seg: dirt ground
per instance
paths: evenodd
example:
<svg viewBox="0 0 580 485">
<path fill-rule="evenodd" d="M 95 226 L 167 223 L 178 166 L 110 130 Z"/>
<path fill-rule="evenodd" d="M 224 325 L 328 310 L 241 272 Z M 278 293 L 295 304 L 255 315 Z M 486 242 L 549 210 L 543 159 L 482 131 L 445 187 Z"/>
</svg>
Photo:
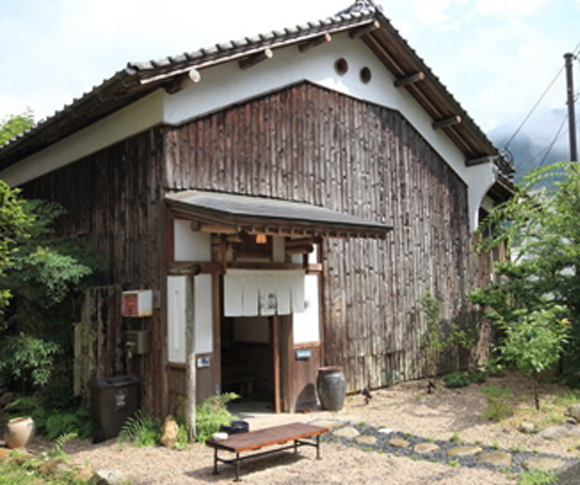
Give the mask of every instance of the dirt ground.
<svg viewBox="0 0 580 485">
<path fill-rule="evenodd" d="M 509 375 L 452 391 L 439 384 L 432 394 L 427 394 L 426 381 L 403 383 L 375 392 L 367 405 L 362 395 L 349 396 L 343 410 L 335 413 L 314 410 L 306 414 L 248 414 L 242 417 L 248 420 L 252 429 L 294 421 L 337 420 L 341 422 L 389 429 L 422 437 L 427 441 L 450 440 L 458 443 L 487 445 L 499 449 L 546 453 L 580 460 L 580 437 L 548 441 L 535 434 L 525 434 L 517 430 L 522 421 L 531 422 L 541 429 L 560 424 L 564 419 L 564 412 L 570 400 L 559 397 L 564 388 L 553 384 L 542 384 L 542 411 L 534 410 L 530 381 L 519 376 Z M 282 453 L 242 463 L 242 478 L 245 483 L 268 484 L 348 484 L 373 483 L 464 485 L 474 484 L 502 485 L 515 483 L 517 477 L 509 471 L 475 468 L 453 465 L 436 460 L 422 459 L 375 451 L 354 444 L 325 442 L 322 446 L 322 460 L 315 460 L 315 450 L 304 447 L 298 456 Z M 184 451 L 175 451 L 160 447 L 137 448 L 118 445 L 114 439 L 97 445 L 74 439 L 64 449 L 78 464 L 89 464 L 96 470 L 117 470 L 138 485 L 228 483 L 234 478 L 232 467 L 221 466 L 218 476 L 212 474 L 213 451 L 199 443 Z M 482 390 L 491 384 L 513 391 L 509 404 L 516 414 L 499 422 L 482 420 L 481 415 L 487 404 Z"/>
</svg>

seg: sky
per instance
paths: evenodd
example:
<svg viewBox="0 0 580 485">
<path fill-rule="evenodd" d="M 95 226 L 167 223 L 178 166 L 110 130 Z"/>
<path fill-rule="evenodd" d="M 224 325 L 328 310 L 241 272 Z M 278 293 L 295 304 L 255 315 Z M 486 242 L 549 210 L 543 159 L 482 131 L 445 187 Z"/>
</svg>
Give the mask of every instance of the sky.
<svg viewBox="0 0 580 485">
<path fill-rule="evenodd" d="M 0 0 L 0 120 L 30 108 L 38 120 L 47 117 L 124 68 L 127 63 L 161 58 L 268 31 L 328 17 L 352 4 L 355 0 L 225 0 L 215 1 L 189 0 Z M 580 43 L 580 0 L 377 0 L 385 15 L 485 132 L 512 134 L 528 114 L 564 65 L 563 55 L 576 49 Z M 551 140 L 560 124 L 559 119 L 565 114 L 566 100 L 565 78 L 562 72 L 522 130 Z M 580 68 L 577 60 L 575 64 L 576 87 L 580 88 Z"/>
</svg>

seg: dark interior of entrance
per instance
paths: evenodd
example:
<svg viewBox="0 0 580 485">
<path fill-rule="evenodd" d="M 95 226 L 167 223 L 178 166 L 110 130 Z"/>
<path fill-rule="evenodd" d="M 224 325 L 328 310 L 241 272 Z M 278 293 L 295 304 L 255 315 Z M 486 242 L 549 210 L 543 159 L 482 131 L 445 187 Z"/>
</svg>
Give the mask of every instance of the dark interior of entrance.
<svg viewBox="0 0 580 485">
<path fill-rule="evenodd" d="M 272 333 L 272 320 L 268 317 L 223 317 L 221 328 L 221 364 L 222 380 L 221 384 L 222 392 L 234 392 L 240 395 L 243 400 L 265 401 L 272 404 L 274 397 L 274 379 Z"/>
</svg>

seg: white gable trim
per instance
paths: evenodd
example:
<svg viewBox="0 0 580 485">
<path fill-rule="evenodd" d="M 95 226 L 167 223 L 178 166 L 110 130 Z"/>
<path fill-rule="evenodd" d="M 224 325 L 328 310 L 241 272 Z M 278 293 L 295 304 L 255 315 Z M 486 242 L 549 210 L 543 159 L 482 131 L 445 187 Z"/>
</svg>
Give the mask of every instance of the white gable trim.
<svg viewBox="0 0 580 485">
<path fill-rule="evenodd" d="M 405 89 L 394 87 L 394 77 L 373 53 L 359 40 L 351 40 L 346 32 L 333 37 L 332 42 L 319 47 L 308 53 L 299 54 L 295 45 L 275 50 L 273 58 L 247 70 L 241 70 L 235 61 L 201 71 L 202 81 L 172 95 L 160 90 L 1 172 L 0 177 L 12 186 L 22 184 L 161 123 L 178 125 L 200 116 L 255 97 L 305 80 L 326 88 L 398 111 L 409 121 L 467 185 L 469 190 L 469 209 L 471 230 L 476 227 L 478 209 L 483 196 L 495 179 L 495 166 L 491 162 L 471 167 L 466 167 L 464 155 L 442 130 L 433 130 L 433 120 Z M 347 60 L 350 68 L 345 75 L 339 77 L 334 68 L 334 63 L 339 57 Z M 369 84 L 361 83 L 359 74 L 362 67 L 369 67 L 373 75 Z"/>
<path fill-rule="evenodd" d="M 150 95 L 126 107 L 64 139 L 0 172 L 0 178 L 12 186 L 18 186 L 83 158 L 89 155 L 137 134 L 158 124 L 162 121 L 163 104 L 163 91 L 156 91 Z"/>
</svg>

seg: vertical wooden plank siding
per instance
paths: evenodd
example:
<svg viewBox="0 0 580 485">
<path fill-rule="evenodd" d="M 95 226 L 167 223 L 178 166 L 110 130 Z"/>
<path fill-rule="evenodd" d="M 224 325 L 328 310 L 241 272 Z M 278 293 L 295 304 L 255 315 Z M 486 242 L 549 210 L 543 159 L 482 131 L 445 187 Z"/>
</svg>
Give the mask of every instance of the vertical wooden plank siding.
<svg viewBox="0 0 580 485">
<path fill-rule="evenodd" d="M 351 392 L 367 385 L 378 387 L 397 380 L 423 376 L 421 339 L 426 323 L 419 302 L 427 290 L 442 299 L 445 321 L 479 325 L 464 296 L 477 283 L 489 280 L 489 267 L 473 255 L 468 225 L 467 187 L 399 113 L 306 83 L 302 83 L 197 119 L 178 127 L 158 127 L 131 138 L 24 185 L 24 196 L 53 200 L 62 204 L 69 212 L 58 229 L 60 235 L 72 235 L 92 241 L 102 250 L 108 270 L 105 284 L 115 283 L 125 288 L 150 288 L 164 294 L 168 257 L 168 238 L 164 238 L 164 194 L 169 191 L 196 189 L 281 198 L 308 203 L 394 225 L 394 232 L 385 240 L 347 239 L 326 239 L 322 251 L 324 258 L 323 288 L 324 342 L 321 350 L 326 364 L 343 365 Z M 143 381 L 143 403 L 158 413 L 166 412 L 166 391 L 176 387 L 178 371 L 166 374 L 166 325 L 164 312 L 155 311 L 155 316 L 140 323 L 152 332 L 153 349 L 149 355 L 134 358 Z"/>
<path fill-rule="evenodd" d="M 164 292 L 165 284 L 164 262 L 163 213 L 164 207 L 161 181 L 163 174 L 161 159 L 164 140 L 157 129 L 131 138 L 28 183 L 23 188 L 25 197 L 50 200 L 63 204 L 68 214 L 62 218 L 57 228 L 57 236 L 73 236 L 94 244 L 98 249 L 107 269 L 104 284 L 117 284 L 120 289 L 151 289 Z M 149 354 L 133 357 L 133 371 L 142 378 L 143 404 L 159 413 L 163 412 L 166 400 L 161 391 L 164 387 L 165 371 L 165 344 L 153 347 Z M 133 319 L 130 323 L 133 328 L 144 328 L 151 331 L 152 342 L 165 342 L 164 320 L 156 309 L 153 318 Z M 115 304 L 108 307 L 110 323 L 121 320 L 120 306 Z M 125 349 L 118 343 L 115 356 L 103 353 L 100 358 L 125 360 Z M 115 373 L 123 373 L 128 369 L 115 369 Z"/>
<path fill-rule="evenodd" d="M 338 211 L 392 224 L 395 229 L 386 240 L 346 239 L 325 240 L 324 306 L 325 310 L 324 351 L 326 363 L 344 366 L 350 390 L 386 385 L 395 380 L 416 378 L 423 375 L 421 340 L 426 324 L 420 301 L 427 291 L 442 299 L 444 320 L 466 325 L 476 323 L 465 299 L 466 292 L 486 276 L 472 252 L 472 241 L 468 230 L 467 189 L 462 181 L 399 113 L 308 84 L 304 83 L 196 120 L 180 127 L 166 129 L 167 145 L 177 148 L 167 152 L 167 189 L 171 191 L 192 189 L 211 190 L 279 198 L 319 205 Z"/>
</svg>

